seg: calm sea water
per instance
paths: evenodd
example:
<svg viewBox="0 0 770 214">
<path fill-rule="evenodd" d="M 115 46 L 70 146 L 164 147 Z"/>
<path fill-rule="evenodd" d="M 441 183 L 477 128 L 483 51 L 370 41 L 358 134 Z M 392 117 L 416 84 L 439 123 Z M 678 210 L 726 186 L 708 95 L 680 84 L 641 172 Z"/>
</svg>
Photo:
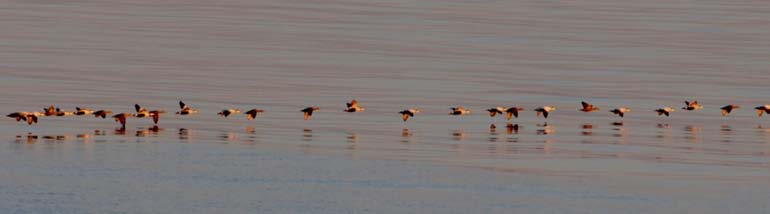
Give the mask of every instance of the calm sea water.
<svg viewBox="0 0 770 214">
<path fill-rule="evenodd" d="M 89 117 L 43 118 L 38 125 L 28 126 L 6 118 L 0 121 L 0 180 L 0 208 L 10 213 L 560 213 L 770 213 L 770 119 L 756 117 L 752 107 L 770 102 L 768 90 L 770 58 L 770 4 L 764 1 L 501 1 L 487 0 L 453 1 L 307 1 L 303 0 L 259 1 L 135 1 L 38 0 L 0 2 L 0 112 L 33 111 L 54 104 L 68 111 L 78 106 L 130 112 L 134 103 L 174 113 L 180 99 L 202 112 L 188 117 L 165 114 L 156 129 L 148 119 L 131 119 L 124 131 L 112 120 Z M 528 111 L 512 121 L 487 116 L 484 108 L 516 105 L 531 109 L 544 104 L 560 108 L 546 120 Z M 685 99 L 697 99 L 707 108 L 693 112 L 675 111 L 670 118 L 656 116 L 652 110 L 661 106 L 681 107 Z M 267 111 L 251 122 L 242 117 L 218 118 L 215 113 L 224 108 L 248 109 L 258 107 Z M 343 113 L 344 102 L 357 98 L 367 110 L 356 114 Z M 405 124 L 396 112 L 413 106 L 425 111 Z M 467 106 L 475 112 L 462 118 L 447 116 L 449 106 Z M 303 121 L 299 109 L 313 104 L 322 108 L 310 121 Z M 629 106 L 634 110 L 622 120 L 605 111 L 618 106 Z M 730 102 L 744 107 L 727 117 L 720 117 L 718 108 Z M 598 113 L 577 112 L 581 99 L 602 107 Z M 506 129 L 507 123 L 521 127 L 517 130 Z"/>
</svg>

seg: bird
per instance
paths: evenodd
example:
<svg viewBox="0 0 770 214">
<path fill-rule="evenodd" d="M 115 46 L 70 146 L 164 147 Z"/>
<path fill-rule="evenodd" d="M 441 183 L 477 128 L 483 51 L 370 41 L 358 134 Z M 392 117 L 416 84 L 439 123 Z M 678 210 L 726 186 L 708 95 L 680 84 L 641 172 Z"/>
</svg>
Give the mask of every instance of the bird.
<svg viewBox="0 0 770 214">
<path fill-rule="evenodd" d="M 770 114 L 770 105 L 762 105 L 762 106 L 755 107 L 756 111 L 757 110 L 758 117 L 761 117 L 763 114 L 764 113 Z"/>
<path fill-rule="evenodd" d="M 126 120 L 126 118 L 135 116 L 135 115 L 127 113 L 120 113 L 112 116 L 116 122 L 119 122 L 123 128 L 125 128 Z"/>
<path fill-rule="evenodd" d="M 697 102 L 699 101 L 695 101 L 695 100 L 691 102 L 689 101 L 684 101 L 686 105 L 687 106 L 681 108 L 684 110 L 691 111 L 698 110 L 703 108 L 704 107 Z"/>
<path fill-rule="evenodd" d="M 314 111 L 316 111 L 320 110 L 320 107 L 310 106 L 312 107 L 308 107 L 301 110 L 302 113 L 303 111 L 304 116 L 304 120 L 309 120 L 312 115 Z"/>
<path fill-rule="evenodd" d="M 106 118 L 107 115 L 112 113 L 112 111 L 110 110 L 98 110 L 92 113 L 95 117 L 99 117 Z"/>
<path fill-rule="evenodd" d="M 740 108 L 740 106 L 736 105 L 735 105 L 729 104 L 731 105 L 727 105 L 721 108 L 722 111 L 721 112 L 722 116 L 726 116 L 727 114 L 731 113 L 732 110 Z"/>
<path fill-rule="evenodd" d="M 154 124 L 158 124 L 159 119 L 160 115 L 161 114 L 166 112 L 162 110 L 151 110 L 153 111 L 149 111 L 149 116 L 152 117 Z"/>
<path fill-rule="evenodd" d="M 631 111 L 631 109 L 626 107 L 618 107 L 620 108 L 616 108 L 610 111 L 611 112 L 616 115 L 621 116 L 619 117 L 624 117 L 624 114 Z"/>
<path fill-rule="evenodd" d="M 76 111 L 74 113 L 75 115 L 79 115 L 79 116 L 92 114 L 95 111 L 90 109 L 84 108 L 76 107 Z"/>
<path fill-rule="evenodd" d="M 493 117 L 497 115 L 498 114 L 502 115 L 506 110 L 506 108 L 504 107 L 499 107 L 498 105 L 498 107 L 487 109 L 487 110 L 489 113 L 490 117 Z"/>
<path fill-rule="evenodd" d="M 360 112 L 365 110 L 365 108 L 359 106 L 358 101 L 354 99 L 351 102 L 347 103 L 346 104 L 347 108 L 343 111 L 348 112 Z"/>
<path fill-rule="evenodd" d="M 547 106 L 542 106 L 544 107 L 540 107 L 533 110 L 536 111 L 537 115 L 538 116 L 540 116 L 542 114 L 544 118 L 547 118 L 550 112 L 556 110 L 556 108 L 555 107 Z"/>
<path fill-rule="evenodd" d="M 398 113 L 402 115 L 402 119 L 405 123 L 410 117 L 414 117 L 416 113 L 418 113 L 421 111 L 418 109 L 408 109 L 401 111 Z"/>
<path fill-rule="evenodd" d="M 76 114 L 73 112 L 68 112 L 62 111 L 58 108 L 56 108 L 55 111 L 55 116 L 63 117 L 64 116 L 70 116 Z"/>
<path fill-rule="evenodd" d="M 452 110 L 449 113 L 449 115 L 463 115 L 470 114 L 471 112 L 470 110 L 466 109 L 461 106 L 459 106 L 450 108 Z"/>
<path fill-rule="evenodd" d="M 596 108 L 595 106 L 584 101 L 581 102 L 583 108 L 578 110 L 585 112 L 590 112 L 600 110 L 597 106 Z"/>
<path fill-rule="evenodd" d="M 179 101 L 179 105 L 181 110 L 178 112 L 175 113 L 178 115 L 188 115 L 193 114 L 198 112 L 198 110 L 197 109 L 193 109 L 186 105 L 183 101 Z"/>
<path fill-rule="evenodd" d="M 659 116 L 665 114 L 668 118 L 670 115 L 670 113 L 675 111 L 675 109 L 668 107 L 665 107 L 657 109 L 654 111 L 657 112 Z"/>
<path fill-rule="evenodd" d="M 254 119 L 257 115 L 259 113 L 261 113 L 265 111 L 261 109 L 252 109 L 244 113 L 247 115 L 247 119 L 250 120 Z"/>
<path fill-rule="evenodd" d="M 239 113 L 241 111 L 238 109 L 225 109 L 220 112 L 217 114 L 224 117 L 228 117 L 230 115 L 235 113 Z"/>
<path fill-rule="evenodd" d="M 136 115 L 135 113 L 134 116 L 138 118 L 143 118 L 149 116 L 149 112 L 144 108 L 137 104 L 135 104 Z"/>
<path fill-rule="evenodd" d="M 31 125 L 38 122 L 38 117 L 40 116 L 44 116 L 44 113 L 38 112 L 13 112 L 15 113 L 8 114 L 7 117 L 9 117 L 14 118 L 17 122 L 22 120 L 27 122 L 29 126 L 30 125 Z"/>
<path fill-rule="evenodd" d="M 47 108 L 44 108 L 44 116 L 53 116 L 57 115 L 57 113 L 56 108 L 52 105 Z"/>
<path fill-rule="evenodd" d="M 518 114 L 519 112 L 524 110 L 523 108 L 519 107 L 512 107 L 507 109 L 506 110 L 506 116 L 507 120 L 510 120 L 512 116 L 514 116 L 518 118 Z"/>
</svg>

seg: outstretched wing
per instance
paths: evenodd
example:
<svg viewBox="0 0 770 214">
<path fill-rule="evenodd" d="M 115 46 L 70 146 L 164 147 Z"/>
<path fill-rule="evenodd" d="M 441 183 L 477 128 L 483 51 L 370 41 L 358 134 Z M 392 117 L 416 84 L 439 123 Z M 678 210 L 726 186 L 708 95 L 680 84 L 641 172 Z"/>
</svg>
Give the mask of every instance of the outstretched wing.
<svg viewBox="0 0 770 214">
<path fill-rule="evenodd" d="M 587 103 L 584 101 L 581 102 L 583 109 L 590 109 L 588 108 L 592 107 L 592 105 L 588 103 Z"/>
<path fill-rule="evenodd" d="M 188 107 L 187 106 L 184 102 L 180 100 L 179 102 L 180 108 L 180 109 L 184 109 Z"/>
<path fill-rule="evenodd" d="M 157 113 L 154 113 L 156 114 L 152 114 L 152 118 L 154 123 L 157 124 L 159 119 L 159 115 L 161 114 Z"/>
<path fill-rule="evenodd" d="M 544 111 L 543 114 L 544 118 L 548 118 L 548 114 L 550 114 L 546 111 Z"/>
</svg>

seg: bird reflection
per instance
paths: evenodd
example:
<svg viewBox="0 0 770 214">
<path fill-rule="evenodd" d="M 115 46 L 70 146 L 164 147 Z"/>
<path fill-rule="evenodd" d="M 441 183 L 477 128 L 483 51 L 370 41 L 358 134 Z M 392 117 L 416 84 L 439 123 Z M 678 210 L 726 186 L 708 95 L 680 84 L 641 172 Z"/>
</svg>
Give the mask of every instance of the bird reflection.
<svg viewBox="0 0 770 214">
<path fill-rule="evenodd" d="M 313 140 L 313 136 L 312 129 L 305 128 L 304 130 L 303 128 L 303 133 L 302 135 L 303 139 L 301 140 L 306 141 L 311 141 Z"/>
<path fill-rule="evenodd" d="M 178 138 L 181 140 L 189 140 L 190 138 L 189 134 L 190 130 L 186 128 L 180 128 L 178 131 Z"/>
<path fill-rule="evenodd" d="M 453 140 L 458 141 L 463 141 L 465 138 L 465 133 L 461 130 L 453 130 L 451 134 Z"/>
<path fill-rule="evenodd" d="M 591 130 L 595 127 L 591 124 L 583 124 L 581 134 L 584 136 L 592 136 L 593 134 L 593 130 Z"/>
<path fill-rule="evenodd" d="M 137 130 L 135 136 L 139 137 L 156 136 L 157 136 L 159 132 L 163 130 L 164 129 L 157 127 L 159 126 L 153 126 L 146 129 L 143 129 Z"/>
<path fill-rule="evenodd" d="M 662 139 L 666 139 L 670 138 L 670 125 L 667 123 L 659 123 L 658 125 L 657 123 L 657 128 L 659 128 L 658 135 L 655 137 Z"/>
<path fill-rule="evenodd" d="M 517 124 L 515 124 L 507 123 L 506 128 L 506 132 L 508 135 L 517 134 L 520 128 L 521 127 Z"/>
<path fill-rule="evenodd" d="M 348 132 L 347 141 L 350 143 L 356 143 L 358 140 L 358 135 L 355 133 L 351 133 L 353 132 L 349 133 Z"/>
<path fill-rule="evenodd" d="M 219 138 L 223 140 L 223 141 L 230 142 L 236 141 L 238 140 L 238 136 L 237 133 L 230 132 L 228 131 L 223 131 Z"/>
<path fill-rule="evenodd" d="M 16 138 L 15 143 L 21 143 L 32 144 L 36 143 L 39 137 L 36 135 L 31 134 L 33 133 L 29 133 L 25 136 L 21 135 L 17 135 Z"/>
<path fill-rule="evenodd" d="M 543 123 L 545 124 L 538 124 L 537 126 L 541 128 L 537 130 L 537 135 L 546 135 L 555 133 L 555 127 L 547 124 L 548 123 Z"/>
<path fill-rule="evenodd" d="M 126 128 L 124 127 L 119 127 L 115 129 L 113 133 L 114 135 L 118 135 L 121 136 L 126 135 Z"/>
<path fill-rule="evenodd" d="M 723 124 L 720 129 L 720 135 L 723 137 L 722 142 L 727 143 L 728 143 L 732 142 L 731 138 L 732 134 L 732 130 L 731 126 L 727 125 L 728 124 Z"/>
<path fill-rule="evenodd" d="M 685 133 L 689 134 L 683 138 L 691 140 L 691 142 L 695 143 L 698 142 L 699 138 L 699 133 L 701 130 L 700 126 L 688 125 L 684 128 Z"/>
<path fill-rule="evenodd" d="M 401 134 L 401 143 L 411 143 L 411 139 L 412 133 L 410 133 L 409 129 L 403 128 Z"/>
<path fill-rule="evenodd" d="M 494 124 L 490 124 L 489 129 L 489 139 L 488 137 L 489 142 L 497 142 L 498 140 L 498 136 L 497 138 L 498 133 L 496 131 L 496 126 Z"/>
<path fill-rule="evenodd" d="M 620 143 L 624 143 L 625 137 L 626 139 L 627 131 L 625 127 L 623 122 L 614 122 L 610 124 L 614 127 L 612 129 L 617 132 L 613 134 L 613 137 L 616 137 L 621 139 Z"/>
</svg>

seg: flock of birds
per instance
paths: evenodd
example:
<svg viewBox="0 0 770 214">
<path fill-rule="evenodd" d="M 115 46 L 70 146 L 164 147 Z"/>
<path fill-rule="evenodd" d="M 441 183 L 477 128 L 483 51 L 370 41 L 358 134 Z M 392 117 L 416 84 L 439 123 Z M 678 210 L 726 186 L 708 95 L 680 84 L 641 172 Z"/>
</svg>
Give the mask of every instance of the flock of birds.
<svg viewBox="0 0 770 214">
<path fill-rule="evenodd" d="M 38 122 L 39 117 L 48 116 L 55 116 L 92 115 L 96 117 L 106 118 L 112 111 L 106 109 L 98 110 L 76 107 L 74 112 L 63 111 L 51 105 L 42 112 L 15 112 L 7 115 L 7 117 L 14 118 L 17 122 L 24 121 L 31 125 Z M 162 110 L 148 110 L 135 103 L 135 113 L 118 113 L 111 116 L 115 121 L 120 123 L 124 129 L 127 118 L 151 118 L 156 125 L 158 123 L 161 114 L 166 112 Z M 524 111 L 524 108 L 514 106 L 509 108 L 503 107 L 496 107 L 487 109 L 491 118 L 497 115 L 504 115 L 509 121 L 513 116 L 518 118 L 519 112 Z M 358 101 L 354 99 L 348 103 L 343 111 L 352 113 L 357 112 L 361 112 L 366 109 L 360 106 Z M 191 108 L 183 102 L 179 101 L 180 111 L 176 112 L 177 115 L 189 115 L 197 113 L 199 110 Z M 419 113 L 420 109 L 411 108 L 398 112 L 401 116 L 404 122 Z M 550 113 L 557 109 L 551 106 L 543 106 L 534 109 L 538 117 L 542 115 L 546 119 Z M 304 120 L 309 120 L 315 111 L 319 111 L 321 107 L 311 106 L 300 110 L 304 116 Z M 688 111 L 694 111 L 704 108 L 696 101 L 685 101 L 685 105 L 682 109 Z M 451 107 L 450 115 L 467 115 L 472 111 L 461 106 Z M 608 111 L 622 118 L 623 116 L 632 110 L 627 107 L 619 107 Z M 263 109 L 250 109 L 244 113 L 248 120 L 252 120 L 259 114 L 265 112 Z M 580 111 L 587 112 L 591 112 L 601 110 L 597 107 L 584 101 L 582 103 Z M 721 108 L 721 116 L 725 116 L 741 106 L 729 104 Z M 664 107 L 654 110 L 660 116 L 664 115 L 668 117 L 676 109 L 669 107 Z M 770 114 L 770 105 L 755 106 L 759 118 L 765 113 Z M 224 109 L 217 114 L 224 117 L 242 112 L 238 109 Z"/>
</svg>

